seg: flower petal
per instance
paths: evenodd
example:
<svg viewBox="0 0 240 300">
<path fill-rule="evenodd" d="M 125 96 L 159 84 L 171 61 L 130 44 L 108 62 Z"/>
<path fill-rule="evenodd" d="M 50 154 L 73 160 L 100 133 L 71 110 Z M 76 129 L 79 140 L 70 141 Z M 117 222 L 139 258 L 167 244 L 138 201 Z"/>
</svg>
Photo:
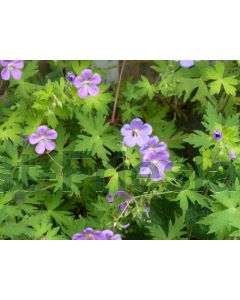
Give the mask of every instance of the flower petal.
<svg viewBox="0 0 240 300">
<path fill-rule="evenodd" d="M 53 129 L 52 129 L 48 131 L 46 137 L 51 140 L 55 140 L 56 139 L 58 135 L 56 131 Z"/>
<path fill-rule="evenodd" d="M 159 138 L 156 136 L 154 136 L 150 138 L 151 145 L 154 145 L 158 143 L 159 142 Z M 144 124 L 147 125 L 149 124 Z"/>
<path fill-rule="evenodd" d="M 77 76 L 76 78 L 75 76 L 74 82 L 74 86 L 77 88 L 79 88 L 83 86 L 83 83 L 84 81 L 81 77 Z"/>
<path fill-rule="evenodd" d="M 150 176 L 152 181 L 157 182 L 157 181 L 161 181 L 164 177 L 164 173 L 162 168 L 160 167 L 156 168 L 158 167 L 153 167 L 152 172 L 152 174 Z"/>
<path fill-rule="evenodd" d="M 151 125 L 146 123 L 146 124 L 143 125 L 142 128 L 141 132 L 144 132 L 144 134 L 149 135 L 153 134 L 152 133 L 152 126 Z"/>
<path fill-rule="evenodd" d="M 80 87 L 80 89 L 78 91 L 78 95 L 81 99 L 85 99 L 88 95 L 88 88 L 83 86 L 84 87 Z"/>
<path fill-rule="evenodd" d="M 22 72 L 16 68 L 11 68 L 11 72 L 12 76 L 15 80 L 19 80 L 22 76 Z"/>
<path fill-rule="evenodd" d="M 139 134 L 134 138 L 136 138 L 136 142 L 140 147 L 144 145 L 148 142 L 149 138 L 148 135 L 144 135 L 140 133 L 141 134 Z"/>
<path fill-rule="evenodd" d="M 111 239 L 113 236 L 113 232 L 110 230 L 103 230 L 102 233 L 102 237 L 107 240 L 107 239 Z"/>
<path fill-rule="evenodd" d="M 3 68 L 1 72 L 1 76 L 3 80 L 9 80 L 10 78 L 10 72 L 8 68 L 6 67 L 7 68 Z"/>
<path fill-rule="evenodd" d="M 152 174 L 152 173 L 151 169 L 148 167 L 142 166 L 139 171 L 139 174 L 143 177 L 149 177 L 147 176 Z"/>
<path fill-rule="evenodd" d="M 102 80 L 100 75 L 97 73 L 95 73 L 90 80 L 90 83 L 95 85 L 100 84 Z"/>
<path fill-rule="evenodd" d="M 37 134 L 41 136 L 47 136 L 48 131 L 48 127 L 46 125 L 42 125 L 38 127 L 36 131 Z"/>
<path fill-rule="evenodd" d="M 127 210 L 127 204 L 128 203 L 124 202 L 120 204 L 119 207 L 120 211 L 122 212 Z"/>
<path fill-rule="evenodd" d="M 110 239 L 113 240 L 122 240 L 121 235 L 120 234 L 116 234 Z"/>
<path fill-rule="evenodd" d="M 84 240 L 85 239 L 82 233 L 77 233 L 72 236 L 72 240 Z"/>
<path fill-rule="evenodd" d="M 0 60 L 0 64 L 4 67 L 5 67 L 12 61 L 8 60 Z"/>
<path fill-rule="evenodd" d="M 100 90 L 98 86 L 94 85 L 89 85 L 87 89 L 89 94 L 92 96 L 97 96 L 99 94 L 99 90 Z"/>
<path fill-rule="evenodd" d="M 53 151 L 54 150 L 56 146 L 55 142 L 54 142 L 50 140 L 46 140 L 48 141 L 44 141 L 46 150 L 51 151 Z"/>
<path fill-rule="evenodd" d="M 140 130 L 141 126 L 142 128 L 143 122 L 141 119 L 137 118 L 133 119 L 130 123 L 130 126 L 134 129 L 135 128 L 139 128 Z"/>
<path fill-rule="evenodd" d="M 40 139 L 39 135 L 35 133 L 31 135 L 30 135 L 28 139 L 29 143 L 33 145 L 39 143 Z"/>
<path fill-rule="evenodd" d="M 126 124 L 122 126 L 121 131 L 121 135 L 123 136 L 132 135 L 132 127 L 128 124 Z"/>
<path fill-rule="evenodd" d="M 90 69 L 86 69 L 82 71 L 82 76 L 83 80 L 89 80 L 92 74 L 92 70 Z"/>
<path fill-rule="evenodd" d="M 131 148 L 136 145 L 137 141 L 136 143 L 136 137 L 129 136 L 125 136 L 123 140 L 123 143 L 127 146 Z"/>
<path fill-rule="evenodd" d="M 24 61 L 22 60 L 14 60 L 12 63 L 12 64 L 15 68 L 22 69 L 24 66 Z"/>
<path fill-rule="evenodd" d="M 112 203 L 114 199 L 112 195 L 110 194 L 109 193 L 106 197 L 107 201 L 110 203 Z"/>
<path fill-rule="evenodd" d="M 35 148 L 36 153 L 40 155 L 42 155 L 45 151 L 45 145 L 44 141 L 40 141 Z"/>
</svg>

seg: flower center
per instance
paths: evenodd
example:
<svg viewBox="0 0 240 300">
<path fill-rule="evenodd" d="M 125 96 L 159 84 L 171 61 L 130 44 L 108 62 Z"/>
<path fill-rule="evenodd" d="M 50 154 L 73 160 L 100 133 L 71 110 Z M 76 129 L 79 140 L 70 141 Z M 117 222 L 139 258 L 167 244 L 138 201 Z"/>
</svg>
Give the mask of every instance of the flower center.
<svg viewBox="0 0 240 300">
<path fill-rule="evenodd" d="M 157 159 L 154 159 L 151 161 L 153 165 L 157 166 L 159 162 Z"/>
<path fill-rule="evenodd" d="M 84 84 L 84 87 L 87 87 L 89 84 L 90 83 L 89 80 L 85 80 L 83 84 Z"/>
<path fill-rule="evenodd" d="M 94 238 L 94 235 L 89 233 L 88 235 L 87 233 L 87 238 L 91 240 L 95 239 Z"/>
<path fill-rule="evenodd" d="M 140 131 L 136 128 L 137 129 L 133 129 L 132 134 L 133 137 L 138 136 L 139 132 Z"/>
<path fill-rule="evenodd" d="M 43 135 L 41 136 L 40 137 L 40 141 L 46 141 L 47 139 L 47 137 Z"/>
</svg>

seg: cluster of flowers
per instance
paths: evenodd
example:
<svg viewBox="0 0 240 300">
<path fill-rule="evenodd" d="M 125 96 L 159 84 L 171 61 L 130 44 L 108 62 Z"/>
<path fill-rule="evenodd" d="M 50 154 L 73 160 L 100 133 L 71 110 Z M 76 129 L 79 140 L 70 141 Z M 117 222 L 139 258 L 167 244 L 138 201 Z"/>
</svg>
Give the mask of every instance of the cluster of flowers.
<svg viewBox="0 0 240 300">
<path fill-rule="evenodd" d="M 217 131 L 216 129 L 213 133 L 213 137 L 215 141 L 217 141 L 221 140 L 223 135 L 222 132 L 223 131 L 221 131 L 217 129 Z M 229 153 L 229 155 L 230 159 L 234 160 L 236 157 L 236 152 L 233 150 L 232 149 Z"/>
<path fill-rule="evenodd" d="M 21 70 L 24 66 L 24 61 L 22 60 L 0 60 L 0 64 L 3 68 L 1 72 L 1 78 L 6 81 L 10 79 L 10 75 L 11 76 L 16 80 L 19 80 L 22 76 L 22 72 Z"/>
<path fill-rule="evenodd" d="M 119 191 L 116 192 L 114 196 L 113 196 L 110 194 L 107 195 L 106 198 L 109 203 L 111 203 L 115 200 L 120 197 L 123 197 L 124 199 L 122 203 L 119 206 L 120 211 L 123 212 L 127 211 L 130 200 L 131 202 L 132 196 L 132 195 L 124 191 L 119 190 Z M 147 216 L 149 219 L 150 208 L 145 203 L 144 208 Z"/>
<path fill-rule="evenodd" d="M 164 170 L 169 171 L 172 167 L 172 163 L 169 159 L 169 153 L 167 150 L 167 145 L 163 142 L 159 142 L 158 136 L 149 137 L 152 133 L 152 126 L 149 124 L 144 124 L 142 120 L 138 118 L 134 118 L 129 124 L 125 124 L 121 129 L 121 133 L 123 137 L 123 143 L 127 146 L 131 148 L 137 145 L 141 148 L 139 151 L 142 155 L 142 165 L 140 169 L 140 175 L 145 176 L 149 176 L 154 181 L 158 181 L 163 180 L 164 176 Z"/>
<path fill-rule="evenodd" d="M 67 77 L 68 81 L 74 84 L 74 85 L 78 90 L 78 95 L 81 99 L 85 99 L 88 95 L 92 96 L 96 96 L 98 95 L 100 90 L 98 86 L 101 82 L 102 81 L 101 77 L 98 73 L 92 74 L 92 70 L 88 69 L 84 69 L 86 70 L 83 70 L 81 76 L 74 76 L 76 75 L 72 72 L 67 72 Z"/>
<path fill-rule="evenodd" d="M 95 230 L 91 228 L 87 228 L 82 231 L 82 232 L 74 234 L 72 237 L 72 240 L 121 240 L 121 235 L 119 234 L 114 234 L 111 230 L 95 231 Z"/>
</svg>

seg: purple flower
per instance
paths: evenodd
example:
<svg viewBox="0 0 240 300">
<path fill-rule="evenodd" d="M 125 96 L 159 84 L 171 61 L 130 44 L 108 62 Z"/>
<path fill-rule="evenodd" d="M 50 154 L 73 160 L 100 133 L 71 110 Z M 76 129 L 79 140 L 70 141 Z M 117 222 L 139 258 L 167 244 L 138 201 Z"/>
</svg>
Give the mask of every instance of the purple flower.
<svg viewBox="0 0 240 300">
<path fill-rule="evenodd" d="M 39 155 L 43 154 L 46 150 L 49 151 L 49 152 L 54 150 L 56 146 L 55 142 L 52 141 L 56 139 L 57 139 L 57 133 L 54 129 L 48 130 L 48 127 L 44 125 L 41 125 L 36 131 L 36 132 L 29 136 L 29 143 L 33 145 L 37 144 L 37 146 L 35 148 L 36 153 L 40 154 Z"/>
<path fill-rule="evenodd" d="M 73 81 L 74 83 L 75 75 L 74 73 L 70 71 L 70 72 L 67 73 L 67 80 L 72 83 Z"/>
<path fill-rule="evenodd" d="M 105 230 L 101 232 L 100 237 L 102 237 L 98 239 L 105 240 L 121 240 L 121 235 L 119 234 L 115 234 L 110 230 Z"/>
<path fill-rule="evenodd" d="M 112 195 L 110 194 L 109 193 L 106 197 L 107 201 L 110 203 L 112 203 L 114 199 Z"/>
<path fill-rule="evenodd" d="M 159 143 L 159 140 L 157 136 L 152 136 L 154 137 L 150 137 L 148 141 L 141 147 L 139 152 L 145 156 L 147 154 L 145 153 L 154 152 L 160 152 L 167 149 L 167 145 L 163 142 Z"/>
<path fill-rule="evenodd" d="M 0 60 L 0 64 L 1 64 L 3 68 L 1 72 L 1 78 L 4 80 L 9 80 L 10 78 L 10 74 L 15 80 L 19 80 L 22 76 L 22 72 L 18 69 L 22 69 L 24 66 L 24 61 L 20 60 Z"/>
<path fill-rule="evenodd" d="M 222 138 L 222 132 L 220 130 L 216 130 L 213 132 L 213 136 L 214 140 L 218 141 L 219 140 Z"/>
<path fill-rule="evenodd" d="M 82 73 L 82 77 L 78 76 L 75 78 L 74 82 L 74 86 L 79 89 L 78 92 L 78 94 L 81 99 L 85 99 L 88 95 L 93 96 L 97 96 L 99 93 L 99 88 L 97 85 L 101 83 L 101 76 L 97 73 L 96 73 L 92 75 L 92 70 L 88 69 L 85 69 Z"/>
<path fill-rule="evenodd" d="M 144 124 L 142 120 L 138 118 L 134 118 L 130 123 L 131 124 L 125 124 L 121 129 L 121 133 L 124 138 L 123 139 L 123 143 L 130 148 L 135 146 L 136 144 L 140 146 L 144 146 L 149 139 L 149 136 L 152 132 L 152 126 L 148 124 Z"/>
<path fill-rule="evenodd" d="M 233 161 L 236 157 L 236 152 L 233 150 L 229 152 L 229 156 Z"/>
<path fill-rule="evenodd" d="M 180 60 L 180 66 L 184 68 L 189 68 L 193 66 L 194 64 L 194 60 Z"/>
<path fill-rule="evenodd" d="M 115 200 L 115 199 L 119 197 L 123 197 L 124 199 L 124 200 L 119 206 L 120 211 L 124 211 L 126 210 L 128 206 L 128 202 L 131 200 L 132 196 L 128 193 L 124 191 L 120 191 L 122 190 L 115 192 L 114 198 L 112 195 L 108 194 L 106 197 L 106 198 L 110 204 L 111 203 Z"/>
<path fill-rule="evenodd" d="M 117 234 L 115 234 L 110 230 L 96 231 L 91 228 L 87 228 L 82 231 L 82 232 L 74 234 L 72 238 L 72 240 L 121 240 L 121 235 Z"/>
<path fill-rule="evenodd" d="M 170 170 L 172 166 L 172 162 L 169 159 L 169 153 L 165 150 L 164 150 L 160 152 L 152 152 L 146 153 L 145 157 L 143 159 L 143 163 L 141 168 L 140 169 L 140 175 L 147 177 L 149 174 L 152 181 L 159 181 L 163 179 L 164 177 L 164 170 Z"/>
</svg>

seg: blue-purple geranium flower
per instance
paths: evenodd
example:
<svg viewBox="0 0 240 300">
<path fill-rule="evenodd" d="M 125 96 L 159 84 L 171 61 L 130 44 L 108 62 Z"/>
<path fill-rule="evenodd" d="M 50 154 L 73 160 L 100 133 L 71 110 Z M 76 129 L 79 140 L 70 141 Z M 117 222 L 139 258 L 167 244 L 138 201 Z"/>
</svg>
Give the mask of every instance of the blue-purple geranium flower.
<svg viewBox="0 0 240 300">
<path fill-rule="evenodd" d="M 214 140 L 218 141 L 219 140 L 222 138 L 222 132 L 220 130 L 216 130 L 213 132 L 213 136 Z"/>
<path fill-rule="evenodd" d="M 185 68 L 189 68 L 193 66 L 195 61 L 193 60 L 180 60 L 179 62 L 181 67 Z"/>
<path fill-rule="evenodd" d="M 96 231 L 93 229 L 89 227 L 89 228 L 84 229 L 82 232 L 74 234 L 72 238 L 72 240 L 121 240 L 121 235 L 119 234 L 115 234 L 110 230 Z"/>
<path fill-rule="evenodd" d="M 92 70 L 88 69 L 85 69 L 82 73 L 82 77 L 78 76 L 77 76 L 74 81 L 74 85 L 77 89 L 78 87 L 78 94 L 81 99 L 85 99 L 88 95 L 92 96 L 96 96 L 98 95 L 100 90 L 98 86 L 101 82 L 101 77 L 98 73 L 92 74 Z"/>
<path fill-rule="evenodd" d="M 50 152 L 54 150 L 56 146 L 55 142 L 52 140 L 56 140 L 57 138 L 57 133 L 54 129 L 50 129 L 50 131 L 47 126 L 43 125 L 39 127 L 38 127 L 36 131 L 36 132 L 29 136 L 28 140 L 30 144 L 35 145 L 36 145 L 35 150 L 37 154 L 41 155 L 46 151 Z"/>
<path fill-rule="evenodd" d="M 4 80 L 9 80 L 11 75 L 15 80 L 19 80 L 22 76 L 22 71 L 19 69 L 22 69 L 24 66 L 24 61 L 22 60 L 0 60 L 0 63 L 3 68 L 1 72 L 1 78 Z"/>
<path fill-rule="evenodd" d="M 164 150 L 160 152 L 147 152 L 142 161 L 142 165 L 140 169 L 140 175 L 148 177 L 149 175 L 151 179 L 153 181 L 158 181 L 163 180 L 164 176 L 164 170 L 169 171 L 172 167 L 172 163 L 169 159 L 169 155 L 168 151 Z"/>
<path fill-rule="evenodd" d="M 149 140 L 149 136 L 152 132 L 152 126 L 148 124 L 144 124 L 142 120 L 138 118 L 134 118 L 130 123 L 131 124 L 125 124 L 121 129 L 121 133 L 124 138 L 123 137 L 123 142 L 126 146 L 130 147 L 134 147 L 136 145 L 141 146 L 145 145 L 148 140 Z"/>
<path fill-rule="evenodd" d="M 167 149 L 167 145 L 163 142 L 160 142 L 159 144 L 159 140 L 157 136 L 152 136 L 154 137 L 150 137 L 148 141 L 141 147 L 139 151 L 143 156 L 144 157 L 147 153 L 152 152 L 160 152 Z"/>
</svg>

